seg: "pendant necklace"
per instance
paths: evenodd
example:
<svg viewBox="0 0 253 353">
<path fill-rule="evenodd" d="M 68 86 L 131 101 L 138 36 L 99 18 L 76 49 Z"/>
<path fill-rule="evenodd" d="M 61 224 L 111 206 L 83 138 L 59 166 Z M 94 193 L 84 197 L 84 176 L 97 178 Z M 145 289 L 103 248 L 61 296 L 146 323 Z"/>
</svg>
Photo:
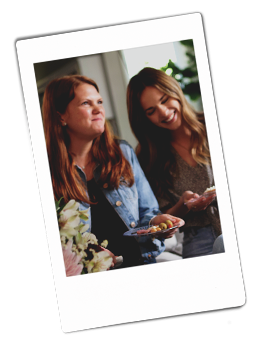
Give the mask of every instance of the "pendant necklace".
<svg viewBox="0 0 253 353">
<path fill-rule="evenodd" d="M 87 166 L 80 166 L 82 170 L 86 170 L 85 169 L 88 165 L 92 163 L 92 160 L 91 160 L 85 165 Z"/>
</svg>

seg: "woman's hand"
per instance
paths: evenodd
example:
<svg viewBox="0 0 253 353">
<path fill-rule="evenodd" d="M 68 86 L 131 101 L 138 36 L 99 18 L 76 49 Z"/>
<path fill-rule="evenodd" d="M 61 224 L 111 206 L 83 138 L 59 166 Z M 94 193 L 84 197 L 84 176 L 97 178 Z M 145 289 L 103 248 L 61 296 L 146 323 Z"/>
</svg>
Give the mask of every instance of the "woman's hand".
<svg viewBox="0 0 253 353">
<path fill-rule="evenodd" d="M 172 221 L 173 225 L 174 226 L 178 226 L 178 227 L 170 231 L 168 227 L 168 234 L 166 234 L 166 233 L 160 236 L 157 236 L 157 238 L 166 238 L 164 239 L 170 238 L 175 234 L 178 228 L 181 227 L 185 224 L 184 220 L 168 214 L 162 214 L 153 218 L 151 222 L 151 225 L 159 225 L 159 224 L 164 222 L 167 220 L 168 220 Z M 155 233 L 154 234 L 155 236 Z"/>
<path fill-rule="evenodd" d="M 195 212 L 205 210 L 214 199 L 216 197 L 216 193 L 212 193 L 210 196 L 206 195 L 199 196 L 199 195 L 190 191 L 186 191 L 185 193 L 184 191 L 183 197 L 184 203 L 188 209 Z"/>
</svg>

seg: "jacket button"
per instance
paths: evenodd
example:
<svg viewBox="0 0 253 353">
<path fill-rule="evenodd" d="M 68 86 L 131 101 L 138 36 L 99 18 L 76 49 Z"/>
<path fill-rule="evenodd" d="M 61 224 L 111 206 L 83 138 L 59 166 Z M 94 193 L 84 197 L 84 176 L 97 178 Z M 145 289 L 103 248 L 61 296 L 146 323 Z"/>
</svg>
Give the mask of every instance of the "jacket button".
<svg viewBox="0 0 253 353">
<path fill-rule="evenodd" d="M 106 182 L 103 186 L 103 188 L 108 188 L 108 184 Z"/>
<path fill-rule="evenodd" d="M 116 204 L 116 206 L 120 206 L 122 203 L 121 201 L 117 201 Z"/>
<path fill-rule="evenodd" d="M 131 222 L 130 226 L 131 224 L 131 227 L 135 227 L 135 222 Z"/>
</svg>

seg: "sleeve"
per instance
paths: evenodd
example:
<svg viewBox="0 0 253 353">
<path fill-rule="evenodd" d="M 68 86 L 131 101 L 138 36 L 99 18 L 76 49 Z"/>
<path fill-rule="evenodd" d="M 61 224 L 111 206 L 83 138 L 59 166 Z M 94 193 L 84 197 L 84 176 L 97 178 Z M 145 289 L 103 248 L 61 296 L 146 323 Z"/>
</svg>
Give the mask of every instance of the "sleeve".
<svg viewBox="0 0 253 353">
<path fill-rule="evenodd" d="M 139 213 L 140 222 L 138 226 L 144 226 L 148 225 L 150 220 L 155 216 L 161 213 L 158 203 L 152 190 L 139 163 L 135 153 L 130 146 L 131 155 L 131 159 L 133 171 L 138 193 Z M 152 263 L 156 262 L 155 258 L 165 250 L 164 239 L 160 239 L 154 238 L 150 235 L 146 235 L 144 236 L 136 237 L 140 247 L 142 255 L 144 259 L 144 263 Z"/>
<path fill-rule="evenodd" d="M 131 147 L 131 159 L 133 172 L 138 193 L 139 217 L 140 221 L 139 226 L 143 226 L 148 225 L 149 221 L 155 216 L 161 213 L 158 203 L 141 167 L 139 163 L 135 153 Z"/>
</svg>

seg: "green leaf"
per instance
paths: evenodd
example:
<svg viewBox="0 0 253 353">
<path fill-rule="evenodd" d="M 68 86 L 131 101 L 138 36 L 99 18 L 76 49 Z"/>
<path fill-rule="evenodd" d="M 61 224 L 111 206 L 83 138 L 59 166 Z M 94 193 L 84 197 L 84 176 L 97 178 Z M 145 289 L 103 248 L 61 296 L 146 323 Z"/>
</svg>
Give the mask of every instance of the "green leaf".
<svg viewBox="0 0 253 353">
<path fill-rule="evenodd" d="M 55 200 L 55 205 L 57 213 L 58 212 L 62 209 L 64 208 L 64 204 L 61 208 L 60 206 L 61 200 L 64 198 L 62 197 L 58 200 L 59 201 Z"/>
<path fill-rule="evenodd" d="M 190 40 L 186 40 L 180 41 L 181 44 L 190 48 L 193 48 L 193 41 L 191 38 Z"/>
<path fill-rule="evenodd" d="M 79 231 L 75 237 L 76 243 L 77 245 L 80 241 L 81 242 L 82 237 L 80 232 Z"/>
<path fill-rule="evenodd" d="M 192 100 L 194 101 L 198 99 L 201 95 L 199 83 L 197 82 L 192 82 L 190 83 L 185 85 L 184 92 L 185 94 L 189 95 Z"/>
<path fill-rule="evenodd" d="M 55 202 L 56 211 L 60 210 L 59 209 L 59 203 L 60 202 L 56 201 Z"/>
<path fill-rule="evenodd" d="M 83 214 L 79 214 L 79 218 L 83 219 L 83 220 L 87 221 L 89 218 Z"/>
</svg>

